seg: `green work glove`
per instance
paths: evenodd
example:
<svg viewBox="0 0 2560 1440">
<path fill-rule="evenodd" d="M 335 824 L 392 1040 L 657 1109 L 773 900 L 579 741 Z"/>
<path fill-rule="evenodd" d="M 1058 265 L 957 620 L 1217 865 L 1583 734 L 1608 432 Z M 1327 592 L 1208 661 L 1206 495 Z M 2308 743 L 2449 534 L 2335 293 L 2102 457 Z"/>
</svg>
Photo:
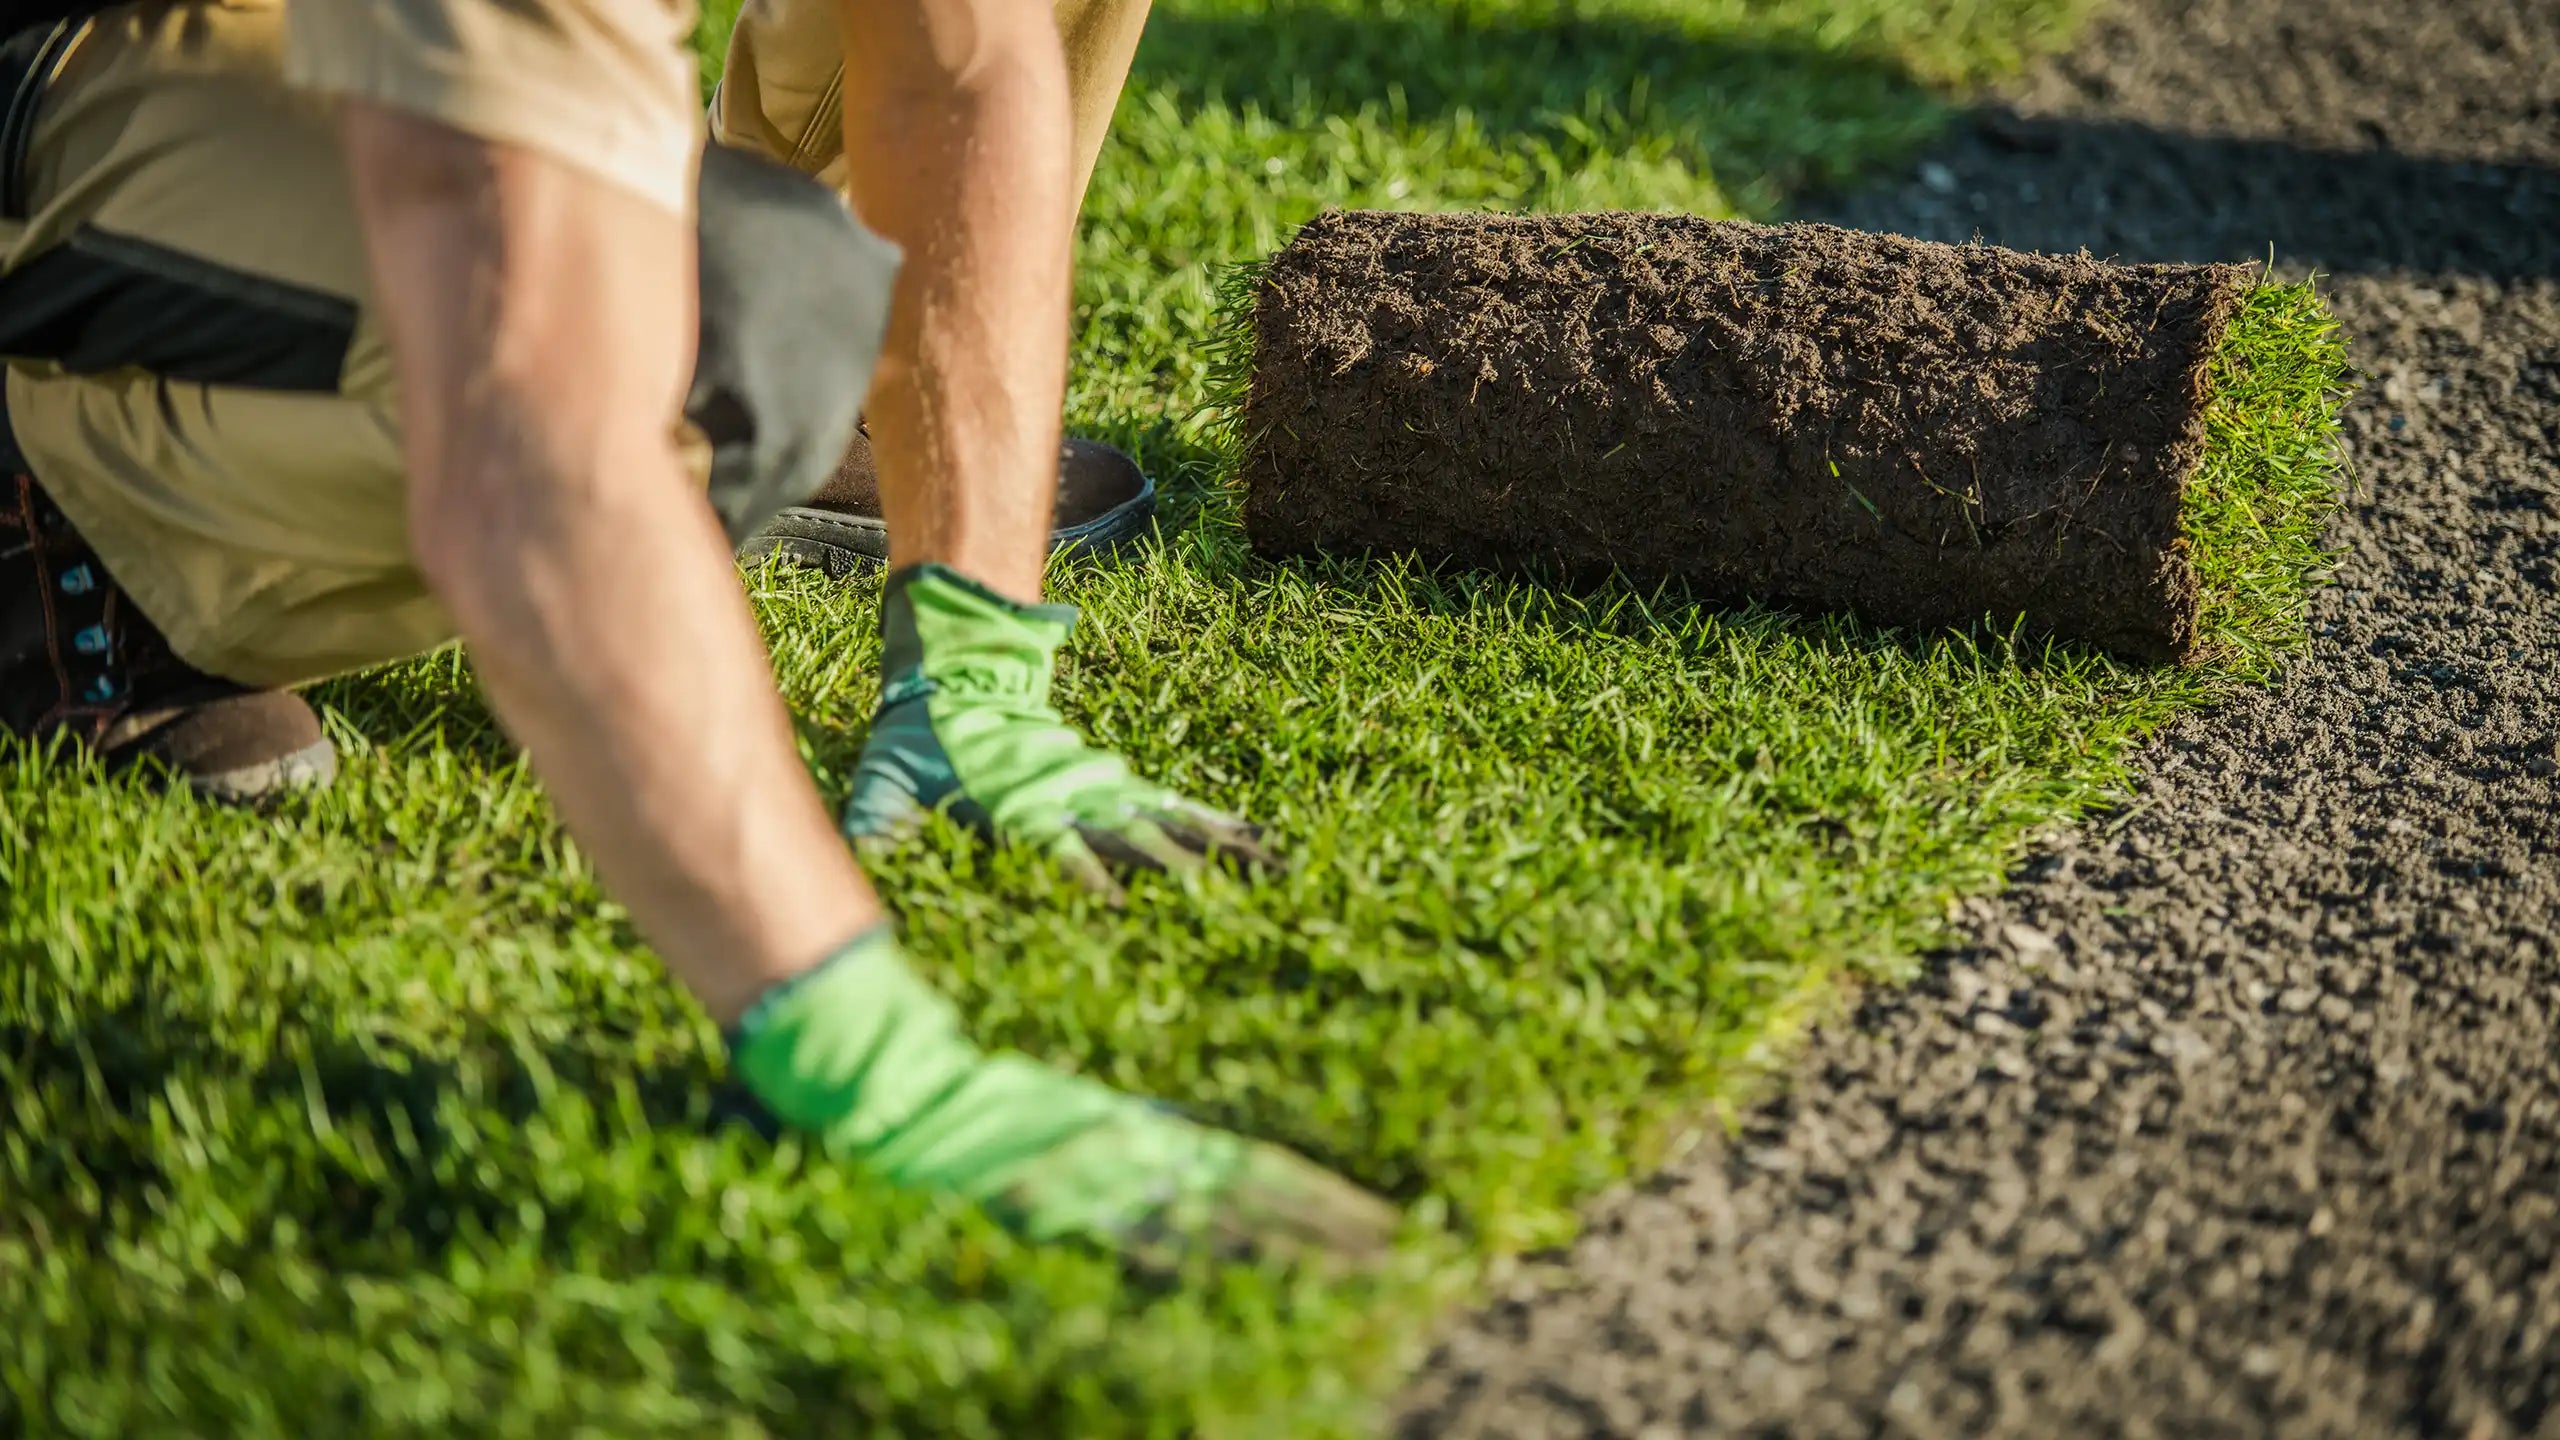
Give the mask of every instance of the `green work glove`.
<svg viewBox="0 0 2560 1440">
<path fill-rule="evenodd" d="M 1012 1055 L 986 1055 L 963 1036 L 953 1006 L 912 972 L 885 924 L 855 940 L 827 962 L 765 994 L 730 1034 L 733 1063 L 746 1088 L 782 1123 L 813 1136 L 826 1154 L 863 1165 L 895 1184 L 963 1197 L 1031 1239 L 1098 1241 L 1142 1265 L 1170 1267 L 1188 1256 L 1361 1264 L 1384 1256 L 1400 1221 L 1394 1207 L 1290 1152 L 1186 1121 L 1155 1105 Z"/>
<path fill-rule="evenodd" d="M 883 603 L 883 696 L 843 814 L 845 833 L 857 841 L 901 837 L 937 808 L 984 832 L 1039 847 L 1096 889 L 1117 893 L 1105 862 L 1147 869 L 1185 868 L 1225 854 L 1251 865 L 1278 866 L 1256 827 L 1137 777 L 1119 757 L 1089 745 L 1049 703 L 1054 659 L 1078 615 L 1070 605 L 1018 605 L 938 564 L 901 569 L 889 576 Z"/>
</svg>

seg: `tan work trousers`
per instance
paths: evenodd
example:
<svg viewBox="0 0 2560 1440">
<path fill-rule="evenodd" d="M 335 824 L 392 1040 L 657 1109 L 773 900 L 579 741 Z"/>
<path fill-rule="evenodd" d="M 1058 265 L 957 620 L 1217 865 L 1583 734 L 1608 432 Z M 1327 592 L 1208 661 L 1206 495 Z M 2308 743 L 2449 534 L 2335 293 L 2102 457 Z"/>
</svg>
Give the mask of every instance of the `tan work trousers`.
<svg viewBox="0 0 2560 1440">
<path fill-rule="evenodd" d="M 5 169 L 14 194 L 0 195 L 0 279 L 23 275 L 65 323 L 3 326 L 6 418 L 26 465 L 179 657 L 202 671 L 252 685 L 289 685 L 431 649 L 453 634 L 409 555 L 395 395 L 325 101 L 286 85 L 284 15 L 278 0 L 157 0 L 105 9 L 41 58 L 35 119 Z M 842 59 L 830 0 L 751 0 L 737 30 L 711 124 L 717 138 L 841 184 Z M 1072 59 L 1079 153 L 1089 173 L 1144 21 L 1148 0 L 1065 0 L 1058 9 Z"/>
</svg>

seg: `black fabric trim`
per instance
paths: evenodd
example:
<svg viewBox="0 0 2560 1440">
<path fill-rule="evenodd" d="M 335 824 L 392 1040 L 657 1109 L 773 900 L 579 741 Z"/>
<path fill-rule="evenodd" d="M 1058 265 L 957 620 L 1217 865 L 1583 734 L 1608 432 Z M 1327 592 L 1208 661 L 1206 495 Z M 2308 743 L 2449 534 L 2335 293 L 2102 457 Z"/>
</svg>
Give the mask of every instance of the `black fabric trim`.
<svg viewBox="0 0 2560 1440">
<path fill-rule="evenodd" d="M 36 255 L 0 278 L 0 357 L 53 362 L 83 375 L 133 367 L 180 381 L 281 391 L 335 393 L 359 314 L 350 299 L 225 267 L 154 242 L 83 226 L 62 244 Z"/>
<path fill-rule="evenodd" d="M 0 479 L 27 470 L 27 461 L 17 442 L 7 409 L 5 380 L 0 380 Z"/>
<path fill-rule="evenodd" d="M 0 0 L 0 35 L 51 24 L 56 21 L 83 17 L 103 8 L 114 0 Z"/>
</svg>

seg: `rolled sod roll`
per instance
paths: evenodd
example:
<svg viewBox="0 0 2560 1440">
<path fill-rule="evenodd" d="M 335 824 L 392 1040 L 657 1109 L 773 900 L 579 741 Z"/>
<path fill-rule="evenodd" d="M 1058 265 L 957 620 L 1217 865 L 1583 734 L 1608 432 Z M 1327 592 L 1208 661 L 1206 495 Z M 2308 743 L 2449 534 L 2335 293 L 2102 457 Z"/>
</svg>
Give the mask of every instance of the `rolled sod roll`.
<svg viewBox="0 0 2560 1440">
<path fill-rule="evenodd" d="M 1251 283 L 1251 370 L 1240 417 L 1246 525 L 1254 547 L 1270 556 L 1391 550 L 1464 566 L 1680 581 L 1705 600 L 1847 611 L 1890 627 L 2018 626 L 2149 663 L 2209 657 L 2196 543 L 2218 543 L 2228 505 L 2195 492 L 2232 320 L 2262 287 L 2237 265 L 2124 265 L 1928 243 L 1807 223 L 1774 227 L 1635 213 L 1522 218 L 1350 212 L 1314 220 Z M 2276 571 L 2316 561 L 2317 512 L 2334 503 L 2334 411 L 2343 360 L 2289 388 L 2312 395 L 2286 473 L 2229 480 L 2270 490 L 2293 530 Z M 2283 314 L 2299 333 L 2334 347 L 2333 329 L 2306 285 Z M 2254 524 L 2268 497 L 2240 497 Z"/>
</svg>

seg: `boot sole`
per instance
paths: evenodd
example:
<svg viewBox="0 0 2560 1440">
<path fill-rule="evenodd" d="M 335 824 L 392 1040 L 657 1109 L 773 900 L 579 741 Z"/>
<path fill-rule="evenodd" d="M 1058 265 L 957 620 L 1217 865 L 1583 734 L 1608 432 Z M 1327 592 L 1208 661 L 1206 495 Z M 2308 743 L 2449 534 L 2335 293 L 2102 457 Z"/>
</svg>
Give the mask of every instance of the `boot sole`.
<svg viewBox="0 0 2560 1440">
<path fill-rule="evenodd" d="M 339 761 L 333 742 L 325 738 L 305 748 L 280 757 L 224 771 L 186 775 L 185 782 L 191 790 L 207 798 L 230 804 L 254 804 L 292 791 L 324 787 L 335 779 Z"/>
<path fill-rule="evenodd" d="M 758 564 L 770 558 L 820 570 L 835 580 L 888 564 L 889 538 L 883 519 L 797 505 L 787 507 L 737 549 L 739 560 Z M 1071 552 L 1083 558 L 1107 559 L 1147 535 L 1155 513 L 1156 490 L 1152 478 L 1145 478 L 1137 494 L 1081 524 L 1052 531 L 1050 554 Z"/>
</svg>

